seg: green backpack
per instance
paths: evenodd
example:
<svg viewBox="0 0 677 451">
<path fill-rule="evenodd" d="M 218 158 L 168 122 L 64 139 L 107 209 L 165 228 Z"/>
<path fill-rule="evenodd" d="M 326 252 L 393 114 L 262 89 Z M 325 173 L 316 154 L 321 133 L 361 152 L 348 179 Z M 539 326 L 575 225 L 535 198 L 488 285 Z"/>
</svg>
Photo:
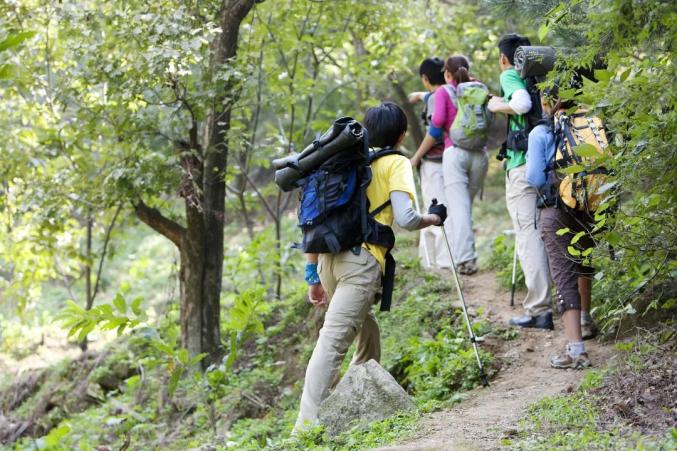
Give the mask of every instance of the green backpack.
<svg viewBox="0 0 677 451">
<path fill-rule="evenodd" d="M 457 113 L 449 131 L 449 135 L 455 146 L 468 150 L 482 150 L 487 143 L 492 116 L 487 107 L 489 96 L 489 90 L 483 83 L 476 81 L 459 83 L 456 87 L 448 84 L 444 86 L 457 109 Z"/>
</svg>

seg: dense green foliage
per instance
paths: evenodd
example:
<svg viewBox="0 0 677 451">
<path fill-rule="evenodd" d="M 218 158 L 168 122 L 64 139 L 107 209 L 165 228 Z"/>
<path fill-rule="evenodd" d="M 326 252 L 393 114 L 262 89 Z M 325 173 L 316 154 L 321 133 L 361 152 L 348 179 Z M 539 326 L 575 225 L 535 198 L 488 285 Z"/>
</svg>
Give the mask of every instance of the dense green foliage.
<svg viewBox="0 0 677 451">
<path fill-rule="evenodd" d="M 617 0 L 528 2 L 516 1 L 488 1 L 501 9 L 509 7 L 512 14 L 517 12 L 531 18 L 540 25 L 539 38 L 568 51 L 557 69 L 549 78 L 549 84 L 557 80 L 562 86 L 561 93 L 563 97 L 572 99 L 601 117 L 610 132 L 612 157 L 601 162 L 614 172 L 612 182 L 606 186 L 607 200 L 596 216 L 597 248 L 588 253 L 600 270 L 596 277 L 594 314 L 603 319 L 607 330 L 612 330 L 623 318 L 648 308 L 671 309 L 675 307 L 675 254 L 677 242 L 674 225 L 676 198 L 671 182 L 677 175 L 674 137 L 677 132 L 676 97 L 672 88 L 676 75 L 673 59 L 677 22 L 677 12 L 671 2 L 656 0 L 639 1 Z M 595 81 L 586 78 L 581 89 L 566 89 L 573 70 L 581 67 L 594 68 Z"/>
</svg>

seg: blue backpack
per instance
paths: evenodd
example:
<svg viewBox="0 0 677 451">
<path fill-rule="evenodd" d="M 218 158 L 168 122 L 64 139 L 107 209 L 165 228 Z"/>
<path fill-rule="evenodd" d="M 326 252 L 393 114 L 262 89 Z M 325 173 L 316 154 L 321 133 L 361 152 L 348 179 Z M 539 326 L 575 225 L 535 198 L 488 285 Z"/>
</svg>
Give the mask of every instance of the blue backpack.
<svg viewBox="0 0 677 451">
<path fill-rule="evenodd" d="M 391 249 L 394 245 L 394 235 L 391 228 L 376 221 L 374 217 L 391 204 L 389 200 L 372 210 L 366 195 L 366 190 L 372 178 L 370 163 L 383 156 L 402 153 L 391 149 L 386 149 L 369 153 L 366 138 L 362 155 L 358 158 L 340 155 L 324 164 L 300 181 L 301 195 L 298 213 L 299 225 L 303 233 L 302 249 L 307 253 L 339 253 L 359 246 L 363 243 L 375 244 Z"/>
<path fill-rule="evenodd" d="M 298 212 L 299 226 L 304 234 L 300 246 L 305 253 L 330 253 L 334 254 L 349 250 L 357 252 L 363 243 L 378 245 L 387 248 L 385 273 L 383 279 L 383 291 L 381 297 L 381 311 L 389 310 L 394 282 L 395 262 L 389 251 L 394 247 L 395 238 L 391 227 L 382 224 L 374 219 L 377 214 L 390 205 L 390 200 L 372 210 L 365 192 L 372 178 L 370 164 L 377 159 L 392 154 L 403 155 L 398 151 L 388 148 L 373 152 L 369 151 L 367 129 L 362 129 L 361 139 L 334 154 L 318 167 L 295 183 L 301 190 Z"/>
</svg>

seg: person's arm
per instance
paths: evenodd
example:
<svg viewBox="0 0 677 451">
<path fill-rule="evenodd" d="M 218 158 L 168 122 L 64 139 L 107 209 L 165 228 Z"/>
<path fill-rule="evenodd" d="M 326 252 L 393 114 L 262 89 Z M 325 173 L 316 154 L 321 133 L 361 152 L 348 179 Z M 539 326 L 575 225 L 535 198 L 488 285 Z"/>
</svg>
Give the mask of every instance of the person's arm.
<svg viewBox="0 0 677 451">
<path fill-rule="evenodd" d="M 438 142 L 442 135 L 441 128 L 439 132 L 435 131 L 433 127 L 429 127 L 425 137 L 414 155 L 410 160 L 412 167 L 417 167 L 420 163 L 423 158 L 437 142 Z M 432 133 L 437 134 L 437 137 L 430 134 Z"/>
<path fill-rule="evenodd" d="M 438 215 L 432 214 L 419 214 L 414 208 L 413 203 L 409 194 L 403 191 L 391 191 L 390 198 L 393 211 L 394 220 L 398 225 L 406 230 L 418 230 L 433 225 L 440 225 L 441 219 Z"/>
<path fill-rule="evenodd" d="M 307 253 L 306 258 L 307 262 L 305 268 L 305 279 L 308 284 L 308 297 L 310 302 L 316 306 L 322 306 L 326 305 L 326 294 L 321 284 L 317 270 L 318 254 Z"/>
<path fill-rule="evenodd" d="M 499 112 L 512 115 L 520 115 L 528 113 L 531 109 L 532 105 L 531 99 L 527 91 L 523 89 L 520 89 L 514 92 L 509 102 L 506 102 L 503 98 L 494 96 L 489 100 L 488 109 L 493 112 Z"/>
<path fill-rule="evenodd" d="M 408 95 L 408 99 L 409 103 L 415 104 L 416 103 L 424 100 L 426 94 L 429 94 L 426 92 L 413 92 Z"/>
<path fill-rule="evenodd" d="M 548 151 L 549 143 L 548 134 L 550 133 L 549 128 L 539 125 L 530 132 L 528 139 L 528 148 L 526 166 L 526 177 L 528 184 L 537 189 L 543 188 L 547 181 L 545 172 L 548 162 Z"/>
<path fill-rule="evenodd" d="M 417 167 L 420 163 L 422 159 L 444 136 L 444 126 L 448 104 L 450 100 L 446 91 L 443 87 L 439 87 L 434 93 L 434 104 L 430 122 L 426 135 L 415 154 L 410 160 L 413 167 Z"/>
</svg>

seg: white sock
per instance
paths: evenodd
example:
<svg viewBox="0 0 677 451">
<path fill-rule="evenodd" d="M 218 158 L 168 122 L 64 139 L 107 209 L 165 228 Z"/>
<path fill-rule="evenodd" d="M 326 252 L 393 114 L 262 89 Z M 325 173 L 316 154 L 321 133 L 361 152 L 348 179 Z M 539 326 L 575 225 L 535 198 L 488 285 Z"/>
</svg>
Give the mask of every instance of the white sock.
<svg viewBox="0 0 677 451">
<path fill-rule="evenodd" d="M 567 344 L 567 352 L 570 357 L 575 358 L 579 356 L 580 354 L 585 353 L 585 346 L 584 342 L 572 342 Z"/>
</svg>

